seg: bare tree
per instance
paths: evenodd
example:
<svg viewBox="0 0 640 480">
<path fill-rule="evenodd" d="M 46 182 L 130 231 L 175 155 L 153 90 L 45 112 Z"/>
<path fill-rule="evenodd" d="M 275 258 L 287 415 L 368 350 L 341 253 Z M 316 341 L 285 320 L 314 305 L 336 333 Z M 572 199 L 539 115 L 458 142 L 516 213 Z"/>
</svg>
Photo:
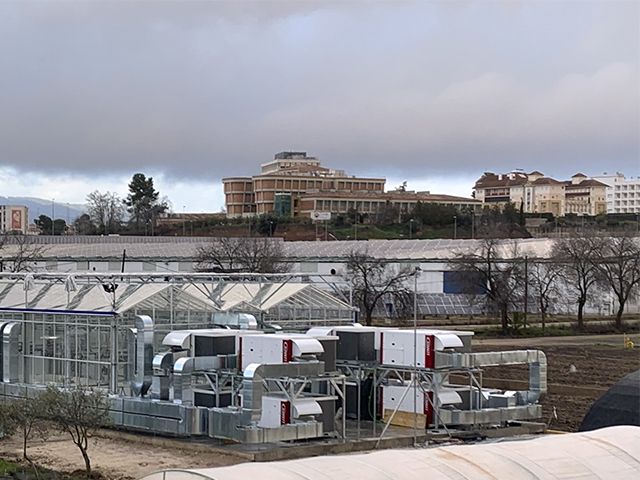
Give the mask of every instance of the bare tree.
<svg viewBox="0 0 640 480">
<path fill-rule="evenodd" d="M 98 232 L 106 234 L 113 233 L 119 231 L 123 221 L 126 210 L 124 202 L 116 193 L 108 192 L 102 193 L 97 190 L 87 195 L 87 207 L 89 215 Z"/>
<path fill-rule="evenodd" d="M 406 285 L 410 277 L 416 273 L 409 268 L 404 267 L 394 271 L 386 260 L 372 257 L 365 252 L 352 251 L 347 258 L 347 272 L 355 301 L 364 314 L 366 325 L 371 325 L 374 311 L 382 299 L 390 296 L 403 305 L 411 294 Z"/>
<path fill-rule="evenodd" d="M 452 262 L 452 267 L 457 271 L 465 274 L 466 289 L 475 293 L 484 292 L 488 309 L 498 313 L 500 317 L 502 332 L 507 333 L 510 328 L 510 312 L 519 307 L 524 282 L 523 261 L 519 254 L 518 244 L 515 240 L 504 248 L 497 239 L 488 238 L 481 241 L 479 248 L 470 253 L 466 252 L 457 255 Z"/>
<path fill-rule="evenodd" d="M 0 237 L 0 271 L 19 272 L 27 272 L 33 270 L 37 261 L 41 259 L 46 249 L 45 245 L 36 243 L 31 236 L 19 234 L 5 234 Z"/>
<path fill-rule="evenodd" d="M 578 307 L 577 316 L 578 329 L 584 329 L 584 308 L 591 292 L 596 287 L 597 277 L 597 270 L 594 258 L 598 247 L 590 235 L 557 239 L 552 249 L 552 256 L 561 266 L 560 275 L 566 287 L 574 296 Z"/>
<path fill-rule="evenodd" d="M 620 330 L 622 326 L 622 318 L 627 301 L 635 295 L 640 287 L 640 240 L 627 234 L 615 237 L 597 238 L 597 248 L 594 248 L 592 259 L 595 270 L 600 281 L 612 290 L 618 302 L 618 307 L 616 313 L 616 328 Z"/>
<path fill-rule="evenodd" d="M 91 477 L 91 464 L 88 452 L 89 440 L 98 429 L 110 423 L 108 404 L 108 400 L 102 391 L 80 387 L 69 390 L 62 390 L 54 386 L 49 386 L 43 396 L 46 407 L 47 417 L 62 431 L 66 433 L 71 437 L 72 441 L 80 450 L 84 460 L 87 477 Z"/>
<path fill-rule="evenodd" d="M 553 297 L 558 294 L 558 282 L 561 272 L 560 266 L 552 259 L 550 262 L 533 262 L 528 269 L 530 291 L 536 299 L 540 313 L 543 333 L 545 331 L 546 323 L 546 319 L 549 309 L 550 302 Z"/>
<path fill-rule="evenodd" d="M 197 271 L 229 273 L 236 272 L 261 273 L 282 273 L 288 271 L 289 265 L 284 260 L 282 245 L 282 241 L 265 238 L 251 237 L 244 237 L 240 238 L 215 238 L 208 244 L 197 248 Z"/>
</svg>

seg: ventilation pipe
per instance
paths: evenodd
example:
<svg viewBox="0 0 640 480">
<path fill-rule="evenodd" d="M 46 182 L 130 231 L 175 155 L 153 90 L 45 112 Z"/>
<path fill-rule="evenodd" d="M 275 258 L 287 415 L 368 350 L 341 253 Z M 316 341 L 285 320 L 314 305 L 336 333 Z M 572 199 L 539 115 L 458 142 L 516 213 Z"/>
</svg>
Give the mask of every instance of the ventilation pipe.
<svg viewBox="0 0 640 480">
<path fill-rule="evenodd" d="M 3 382 L 12 383 L 22 382 L 20 346 L 21 327 L 20 323 L 12 322 L 4 325 L 2 332 L 2 354 L 3 358 L 2 365 L 2 378 Z"/>
<path fill-rule="evenodd" d="M 541 350 L 518 350 L 514 351 L 467 353 L 438 353 L 436 367 L 451 367 L 476 368 L 502 366 L 526 364 L 529 366 L 529 390 L 523 391 L 518 391 L 518 404 L 534 404 L 547 392 L 547 362 L 546 355 Z"/>
<path fill-rule="evenodd" d="M 135 320 L 136 332 L 136 373 L 134 381 L 130 384 L 134 395 L 143 397 L 147 392 L 152 384 L 153 368 L 153 360 L 154 354 L 153 350 L 154 328 L 153 320 L 149 316 L 143 315 L 137 315 Z"/>
<path fill-rule="evenodd" d="M 193 405 L 193 391 L 191 383 L 192 374 L 195 366 L 195 357 L 183 357 L 176 360 L 173 369 L 174 403 Z"/>
</svg>

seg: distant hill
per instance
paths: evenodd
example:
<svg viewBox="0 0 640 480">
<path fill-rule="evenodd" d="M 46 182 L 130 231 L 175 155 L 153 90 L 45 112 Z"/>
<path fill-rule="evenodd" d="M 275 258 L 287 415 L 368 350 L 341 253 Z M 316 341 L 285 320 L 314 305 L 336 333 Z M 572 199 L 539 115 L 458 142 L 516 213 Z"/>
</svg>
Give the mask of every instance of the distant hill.
<svg viewBox="0 0 640 480">
<path fill-rule="evenodd" d="M 32 223 L 39 215 L 43 214 L 51 217 L 52 213 L 52 204 L 51 200 L 31 197 L 10 197 L 0 196 L 0 204 L 17 205 L 24 205 L 28 207 L 29 211 L 29 222 Z M 54 202 L 53 206 L 53 210 L 56 218 L 64 219 L 68 223 L 72 222 L 86 211 L 86 205 L 82 204 L 78 204 Z"/>
</svg>

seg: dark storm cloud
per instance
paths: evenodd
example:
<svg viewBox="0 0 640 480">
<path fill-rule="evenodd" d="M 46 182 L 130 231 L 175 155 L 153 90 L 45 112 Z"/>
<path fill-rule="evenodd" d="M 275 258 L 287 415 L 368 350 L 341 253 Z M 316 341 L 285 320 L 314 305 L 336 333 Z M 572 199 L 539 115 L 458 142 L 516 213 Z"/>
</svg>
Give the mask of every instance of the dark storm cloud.
<svg viewBox="0 0 640 480">
<path fill-rule="evenodd" d="M 636 174 L 640 153 L 639 5 L 635 2 L 455 3 L 393 2 L 262 2 L 17 2 L 0 4 L 0 163 L 26 171 L 114 173 L 149 168 L 192 179 L 253 172 L 276 151 L 289 148 L 306 149 L 331 165 L 355 172 L 424 176 L 432 173 L 479 172 L 487 168 L 536 168 L 559 176 L 581 169 L 594 173 L 615 168 Z"/>
</svg>

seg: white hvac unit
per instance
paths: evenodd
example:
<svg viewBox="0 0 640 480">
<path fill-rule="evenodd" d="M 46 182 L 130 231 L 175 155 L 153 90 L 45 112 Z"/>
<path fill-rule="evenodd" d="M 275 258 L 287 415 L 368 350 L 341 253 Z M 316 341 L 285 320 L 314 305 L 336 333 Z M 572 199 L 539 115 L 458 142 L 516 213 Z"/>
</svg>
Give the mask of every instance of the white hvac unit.
<svg viewBox="0 0 640 480">
<path fill-rule="evenodd" d="M 325 351 L 318 339 L 306 337 L 301 335 L 292 335 L 274 334 L 272 335 L 249 335 L 241 337 L 239 352 L 239 368 L 243 370 L 250 364 L 275 364 L 288 363 L 294 361 L 314 359 Z"/>
<path fill-rule="evenodd" d="M 462 402 L 462 398 L 454 389 L 440 389 L 436 395 L 432 392 L 419 387 L 418 388 L 410 387 L 407 392 L 408 383 L 403 385 L 382 385 L 383 395 L 383 411 L 388 410 L 394 410 L 398 407 L 398 411 L 414 413 L 414 403 L 413 398 L 415 393 L 416 402 L 415 405 L 417 413 L 429 416 L 432 414 L 434 404 L 440 407 L 448 405 L 458 405 Z"/>
<path fill-rule="evenodd" d="M 262 396 L 262 408 L 260 420 L 258 426 L 265 428 L 276 428 L 291 423 L 291 406 L 290 401 L 281 396 Z"/>
<path fill-rule="evenodd" d="M 463 347 L 463 343 L 456 334 L 427 330 L 419 330 L 414 334 L 414 330 L 399 330 L 393 329 L 381 332 L 380 364 L 404 367 L 414 367 L 414 361 L 418 368 L 435 368 L 435 363 L 436 351 L 442 351 L 446 349 Z M 414 342 L 416 349 L 414 353 Z"/>
<path fill-rule="evenodd" d="M 275 428 L 292 423 L 297 419 L 306 420 L 313 419 L 317 416 L 322 414 L 322 409 L 319 403 L 315 400 L 311 398 L 303 398 L 297 399 L 293 404 L 282 395 L 266 395 L 262 397 L 262 408 L 260 420 L 257 426 L 265 428 Z"/>
</svg>

